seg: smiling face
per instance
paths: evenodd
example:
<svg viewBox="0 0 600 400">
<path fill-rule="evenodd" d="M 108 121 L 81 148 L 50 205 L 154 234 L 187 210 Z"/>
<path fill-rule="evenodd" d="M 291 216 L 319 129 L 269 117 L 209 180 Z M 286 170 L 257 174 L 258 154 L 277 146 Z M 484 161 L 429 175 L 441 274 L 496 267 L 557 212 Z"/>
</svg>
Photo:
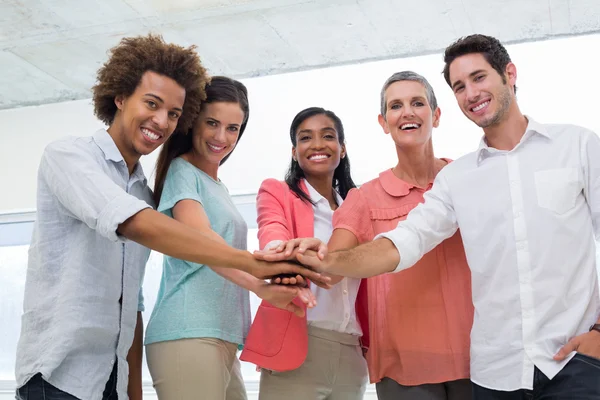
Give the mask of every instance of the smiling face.
<svg viewBox="0 0 600 400">
<path fill-rule="evenodd" d="M 506 68 L 506 74 L 502 76 L 488 63 L 483 55 L 479 53 L 472 53 L 455 58 L 449 66 L 449 72 L 450 84 L 453 90 L 459 106 L 464 115 L 479 126 L 485 128 L 496 125 L 507 118 L 511 105 L 514 100 L 514 93 L 512 88 L 516 81 L 516 69 L 513 63 L 509 63 Z"/>
<path fill-rule="evenodd" d="M 419 82 L 406 80 L 393 83 L 385 91 L 386 116 L 379 115 L 379 122 L 386 134 L 389 133 L 398 147 L 402 148 L 420 146 L 427 144 L 431 141 L 432 129 L 438 126 L 441 112 L 439 108 L 432 112 L 431 107 L 428 101 L 425 87 Z"/>
<path fill-rule="evenodd" d="M 199 116 L 195 123 L 193 133 L 193 153 L 194 163 L 205 172 L 212 175 L 216 170 L 224 158 L 233 151 L 238 141 L 240 129 L 245 116 L 239 104 L 234 102 L 214 102 L 204 104 Z"/>
<path fill-rule="evenodd" d="M 181 115 L 185 99 L 185 89 L 172 79 L 148 70 L 143 76 L 134 92 L 128 97 L 119 96 L 114 100 L 118 110 L 109 129 L 110 133 L 128 165 L 132 165 L 139 160 L 140 156 L 149 154 L 166 141 L 174 131 Z"/>
<path fill-rule="evenodd" d="M 308 118 L 299 125 L 296 131 L 296 145 L 292 150 L 292 156 L 298 162 L 306 177 L 321 177 L 325 175 L 332 175 L 339 164 L 341 158 L 345 156 L 345 146 L 340 144 L 338 133 L 335 127 L 334 121 L 324 114 L 319 114 Z"/>
</svg>

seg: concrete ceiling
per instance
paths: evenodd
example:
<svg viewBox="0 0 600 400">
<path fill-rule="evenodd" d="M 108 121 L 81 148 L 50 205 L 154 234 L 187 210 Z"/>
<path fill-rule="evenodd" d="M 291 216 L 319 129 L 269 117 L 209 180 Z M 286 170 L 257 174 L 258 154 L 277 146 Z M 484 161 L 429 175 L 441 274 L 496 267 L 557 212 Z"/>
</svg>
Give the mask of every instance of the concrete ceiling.
<svg viewBox="0 0 600 400">
<path fill-rule="evenodd" d="M 545 39 L 557 36 L 576 35 L 600 31 L 600 2 L 596 0 L 0 0 L 0 109 L 86 98 L 90 97 L 89 89 L 94 83 L 96 71 L 106 58 L 106 52 L 123 37 L 151 32 L 160 33 L 168 40 L 184 45 L 196 44 L 201 58 L 212 74 L 224 74 L 240 78 L 266 75 L 320 67 L 416 55 L 440 51 L 454 39 L 475 32 L 493 35 L 507 43 Z"/>
</svg>

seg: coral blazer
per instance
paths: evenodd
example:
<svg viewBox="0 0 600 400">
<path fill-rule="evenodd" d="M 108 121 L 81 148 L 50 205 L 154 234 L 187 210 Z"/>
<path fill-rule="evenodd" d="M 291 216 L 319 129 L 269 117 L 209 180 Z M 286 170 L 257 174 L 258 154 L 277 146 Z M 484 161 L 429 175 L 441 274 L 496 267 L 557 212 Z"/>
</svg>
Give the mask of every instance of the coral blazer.
<svg viewBox="0 0 600 400">
<path fill-rule="evenodd" d="M 261 302 L 251 326 L 242 352 L 240 356 L 241 360 L 253 363 L 262 368 L 278 371 L 286 371 L 295 369 L 302 365 L 306 357 L 308 348 L 307 320 L 306 315 L 301 318 L 288 311 L 277 308 L 265 301 Z M 314 212 L 311 204 L 302 200 L 283 182 L 268 178 L 262 183 L 257 196 L 257 219 L 259 228 L 258 235 L 261 250 L 273 240 L 286 240 L 314 236 Z M 366 280 L 362 280 L 359 289 L 355 306 L 358 320 L 363 333 L 361 344 L 364 348 L 368 348 L 368 313 Z M 306 310 L 306 306 L 298 298 L 293 302 Z M 303 192 L 308 193 L 303 179 L 299 185 Z"/>
</svg>

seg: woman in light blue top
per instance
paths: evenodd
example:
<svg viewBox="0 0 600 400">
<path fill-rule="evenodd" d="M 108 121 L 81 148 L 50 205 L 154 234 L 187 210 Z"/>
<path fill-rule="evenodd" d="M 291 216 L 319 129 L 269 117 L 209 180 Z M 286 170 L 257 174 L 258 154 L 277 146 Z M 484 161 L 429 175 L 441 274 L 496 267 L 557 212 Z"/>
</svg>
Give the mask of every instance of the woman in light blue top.
<svg viewBox="0 0 600 400">
<path fill-rule="evenodd" d="M 204 398 L 214 400 L 236 400 L 247 399 L 236 353 L 246 336 L 250 323 L 249 289 L 260 297 L 278 302 L 278 306 L 300 313 L 304 312 L 290 301 L 299 294 L 310 307 L 314 301 L 309 291 L 269 284 L 242 271 L 197 264 L 164 256 L 163 273 L 157 300 L 148 325 L 145 340 L 149 368 L 159 399 L 180 400 Z M 218 178 L 218 167 L 228 158 L 242 136 L 248 120 L 249 109 L 246 88 L 242 83 L 225 77 L 214 77 L 206 88 L 207 98 L 191 133 L 172 136 L 165 144 L 158 158 L 155 191 L 159 211 L 200 231 L 205 235 L 239 249 L 246 249 L 247 226 L 232 200 L 225 185 Z"/>
</svg>

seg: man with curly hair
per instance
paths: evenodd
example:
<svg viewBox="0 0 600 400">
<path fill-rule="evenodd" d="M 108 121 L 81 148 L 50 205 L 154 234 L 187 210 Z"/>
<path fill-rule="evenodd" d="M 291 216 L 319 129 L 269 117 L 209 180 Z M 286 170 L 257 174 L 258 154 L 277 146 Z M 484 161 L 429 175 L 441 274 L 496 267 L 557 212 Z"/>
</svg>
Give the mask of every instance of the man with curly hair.
<svg viewBox="0 0 600 400">
<path fill-rule="evenodd" d="M 141 399 L 142 325 L 143 298 L 141 288 L 145 265 L 151 249 L 192 262 L 240 269 L 262 278 L 282 273 L 302 273 L 305 277 L 326 282 L 320 275 L 296 265 L 285 263 L 274 265 L 255 261 L 251 254 L 219 243 L 152 209 L 153 199 L 138 159 L 156 150 L 175 131 L 188 132 L 199 112 L 208 78 L 193 47 L 185 48 L 164 42 L 160 36 L 151 35 L 124 39 L 111 51 L 110 58 L 99 71 L 93 97 L 96 116 L 109 126 L 90 137 L 67 138 L 52 143 L 45 149 L 38 172 L 37 215 L 29 255 L 21 333 L 17 351 L 17 400 L 53 399 L 86 400 Z M 275 303 L 284 308 L 289 308 L 299 289 L 272 285 Z"/>
</svg>

